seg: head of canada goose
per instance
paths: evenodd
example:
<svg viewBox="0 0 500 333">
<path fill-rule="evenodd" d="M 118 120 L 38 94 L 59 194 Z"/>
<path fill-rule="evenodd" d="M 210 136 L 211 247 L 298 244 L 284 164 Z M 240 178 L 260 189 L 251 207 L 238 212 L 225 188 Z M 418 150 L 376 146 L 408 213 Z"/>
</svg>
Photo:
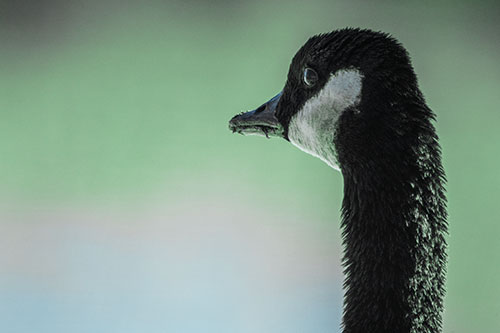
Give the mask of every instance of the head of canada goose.
<svg viewBox="0 0 500 333">
<path fill-rule="evenodd" d="M 446 245 L 444 237 L 447 230 L 444 188 L 444 175 L 437 136 L 432 121 L 435 115 L 427 106 L 420 90 L 407 52 L 395 39 L 384 33 L 363 29 L 348 28 L 314 36 L 301 47 L 293 58 L 283 90 L 257 109 L 234 116 L 229 123 L 230 130 L 242 134 L 252 134 L 284 138 L 305 152 L 319 158 L 342 173 L 344 181 L 344 199 L 342 205 L 342 220 L 344 249 L 345 290 L 343 324 L 344 332 L 439 332 L 441 328 L 441 314 L 443 306 Z"/>
<path fill-rule="evenodd" d="M 334 168 L 367 167 L 373 164 L 371 160 L 380 156 L 383 151 L 398 149 L 401 138 L 406 138 L 414 125 L 415 116 L 426 118 L 432 117 L 431 113 L 414 116 L 408 107 L 416 103 L 422 105 L 423 99 L 418 89 L 416 78 L 407 53 L 400 44 L 386 34 L 369 30 L 345 29 L 312 37 L 301 47 L 292 60 L 284 89 L 271 99 L 256 109 L 233 117 L 230 122 L 230 129 L 241 134 L 252 134 L 283 137 L 302 150 L 321 159 Z"/>
</svg>

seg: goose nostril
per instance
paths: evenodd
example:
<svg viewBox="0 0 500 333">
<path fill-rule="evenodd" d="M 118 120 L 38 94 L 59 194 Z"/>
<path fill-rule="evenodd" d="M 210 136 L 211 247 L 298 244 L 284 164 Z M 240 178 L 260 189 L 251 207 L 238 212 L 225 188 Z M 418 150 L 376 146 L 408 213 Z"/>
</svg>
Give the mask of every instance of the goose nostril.
<svg viewBox="0 0 500 333">
<path fill-rule="evenodd" d="M 258 107 L 255 111 L 255 113 L 259 113 L 265 110 L 266 106 L 266 104 L 261 105 L 259 108 Z"/>
</svg>

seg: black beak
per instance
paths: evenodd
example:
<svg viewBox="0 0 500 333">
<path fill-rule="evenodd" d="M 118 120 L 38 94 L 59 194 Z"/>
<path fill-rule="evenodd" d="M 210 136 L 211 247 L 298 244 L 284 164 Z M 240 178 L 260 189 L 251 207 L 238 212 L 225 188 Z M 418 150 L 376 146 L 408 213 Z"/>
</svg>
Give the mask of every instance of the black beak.
<svg viewBox="0 0 500 333">
<path fill-rule="evenodd" d="M 284 132 L 283 127 L 278 120 L 276 116 L 276 107 L 283 92 L 280 93 L 253 111 L 249 111 L 235 116 L 229 121 L 229 128 L 234 133 L 236 132 L 245 135 L 259 135 L 268 137 L 271 136 L 284 137 Z"/>
</svg>

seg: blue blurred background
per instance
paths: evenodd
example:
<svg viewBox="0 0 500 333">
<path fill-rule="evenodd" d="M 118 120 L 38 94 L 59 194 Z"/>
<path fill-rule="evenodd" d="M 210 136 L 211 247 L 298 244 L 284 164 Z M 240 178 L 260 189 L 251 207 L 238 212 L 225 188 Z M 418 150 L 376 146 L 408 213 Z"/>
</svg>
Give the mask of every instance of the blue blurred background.
<svg viewBox="0 0 500 333">
<path fill-rule="evenodd" d="M 437 114 L 448 184 L 450 223 L 448 276 L 444 332 L 500 332 L 499 152 L 500 56 L 498 3 L 493 1 L 302 1 L 274 2 L 189 1 L 1 0 L 0 13 L 0 332 L 339 332 L 342 300 L 341 242 L 339 224 L 342 189 L 342 175 L 283 141 L 232 135 L 227 128 L 228 118 L 241 111 L 254 108 L 282 89 L 291 57 L 310 35 L 348 26 L 363 27 L 390 32 L 408 48 L 429 105 Z"/>
</svg>

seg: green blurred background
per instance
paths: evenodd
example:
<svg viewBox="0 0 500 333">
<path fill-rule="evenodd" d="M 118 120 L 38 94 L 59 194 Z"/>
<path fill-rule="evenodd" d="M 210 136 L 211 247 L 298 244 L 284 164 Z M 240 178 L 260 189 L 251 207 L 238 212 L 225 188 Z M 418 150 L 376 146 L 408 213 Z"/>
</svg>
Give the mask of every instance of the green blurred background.
<svg viewBox="0 0 500 333">
<path fill-rule="evenodd" d="M 373 28 L 391 33 L 408 48 L 429 106 L 438 114 L 437 122 L 448 180 L 449 215 L 449 259 L 444 332 L 500 332 L 500 216 L 499 209 L 500 75 L 499 4 L 493 1 L 287 1 L 125 1 L 1 0 L 0 9 L 0 332 L 338 332 L 341 316 L 342 293 L 341 252 L 339 222 L 342 187 L 341 175 L 283 140 L 236 136 L 227 131 L 227 120 L 236 113 L 256 107 L 282 89 L 291 57 L 310 35 L 347 26 Z"/>
</svg>

